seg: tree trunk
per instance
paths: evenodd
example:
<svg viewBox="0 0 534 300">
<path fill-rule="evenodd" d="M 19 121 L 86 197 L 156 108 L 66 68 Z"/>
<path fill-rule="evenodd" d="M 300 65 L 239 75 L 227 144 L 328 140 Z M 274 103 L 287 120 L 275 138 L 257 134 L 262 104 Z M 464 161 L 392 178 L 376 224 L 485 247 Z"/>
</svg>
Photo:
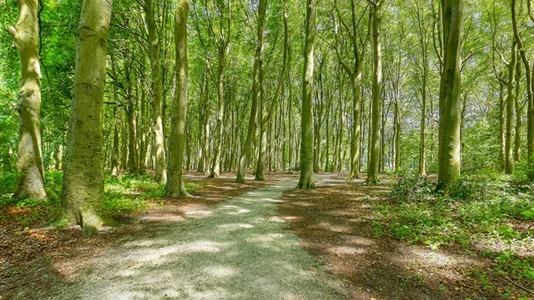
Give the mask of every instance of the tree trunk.
<svg viewBox="0 0 534 300">
<path fill-rule="evenodd" d="M 185 144 L 185 132 L 187 111 L 188 93 L 188 64 L 187 41 L 187 22 L 189 7 L 189 0 L 179 0 L 176 10 L 175 37 L 176 57 L 176 68 L 175 72 L 177 76 L 175 98 L 172 103 L 171 120 L 171 132 L 169 140 L 168 179 L 166 186 L 166 195 L 170 197 L 185 197 L 190 196 L 186 190 L 183 179 L 184 152 Z"/>
<path fill-rule="evenodd" d="M 77 52 L 73 96 L 67 141 L 67 154 L 65 160 L 61 219 L 68 223 L 81 225 L 86 235 L 91 235 L 105 224 L 103 212 L 104 181 L 102 163 L 102 124 L 101 117 L 106 71 L 106 51 L 112 4 L 112 0 L 84 0 L 81 15 L 77 41 Z"/>
<path fill-rule="evenodd" d="M 521 79 L 521 67 L 520 63 L 516 63 L 516 79 L 515 102 L 516 124 L 515 130 L 514 147 L 514 161 L 519 162 L 521 158 L 521 139 L 522 117 L 521 91 L 520 85 Z"/>
<path fill-rule="evenodd" d="M 314 69 L 314 53 L 316 30 L 316 0 L 307 0 L 306 36 L 304 52 L 303 93 L 302 97 L 301 140 L 300 179 L 297 188 L 302 189 L 313 188 L 315 185 L 313 177 L 313 105 L 312 101 L 313 93 Z"/>
<path fill-rule="evenodd" d="M 152 104 L 152 115 L 153 129 L 155 137 L 156 181 L 161 184 L 165 183 L 167 179 L 165 143 L 162 115 L 163 109 L 163 84 L 160 60 L 160 55 L 161 43 L 157 36 L 155 18 L 153 7 L 153 0 L 145 0 L 145 4 L 144 6 L 146 17 L 146 21 L 148 32 L 148 41 L 150 53 L 150 57 L 152 80 L 153 101 Z"/>
<path fill-rule="evenodd" d="M 267 4 L 267 0 L 260 0 L 259 3 L 257 38 L 256 52 L 253 73 L 252 98 L 252 102 L 248 128 L 246 140 L 242 150 L 236 181 L 238 183 L 244 183 L 245 179 L 246 168 L 249 162 L 249 158 L 252 146 L 252 142 L 255 134 L 257 125 L 256 123 L 257 117 L 258 103 L 263 96 L 262 87 L 263 58 L 264 54 L 265 23 L 265 19 Z"/>
<path fill-rule="evenodd" d="M 460 101 L 461 87 L 461 38 L 463 11 L 462 0 L 442 0 L 443 37 L 444 45 L 444 68 L 441 76 L 440 99 L 439 108 L 440 112 L 439 127 L 439 144 L 438 159 L 439 163 L 438 178 L 438 190 L 445 190 L 459 179 L 461 163 L 461 105 Z"/>
<path fill-rule="evenodd" d="M 38 0 L 18 0 L 19 16 L 17 24 L 13 27 L 9 27 L 8 30 L 14 41 L 14 45 L 20 55 L 21 79 L 18 109 L 19 121 L 18 160 L 17 164 L 18 174 L 17 182 L 13 198 L 18 199 L 30 198 L 35 199 L 46 199 L 45 180 L 41 145 L 40 110 L 41 102 L 41 75 L 39 57 L 37 46 L 39 38 L 38 13 Z"/>
<path fill-rule="evenodd" d="M 506 146 L 505 142 L 506 138 L 505 126 L 506 120 L 505 107 L 506 109 L 506 103 L 504 99 L 504 83 L 499 80 L 499 137 L 500 153 L 500 157 L 503 171 L 506 167 Z"/>
<path fill-rule="evenodd" d="M 368 173 L 367 184 L 375 184 L 379 181 L 378 177 L 380 157 L 380 136 L 382 93 L 382 60 L 381 37 L 381 26 L 382 18 L 381 11 L 384 1 L 385 0 L 377 0 L 373 9 L 373 42 L 374 64 L 374 68 L 372 92 L 372 103 L 371 138 L 369 150 L 370 154 L 370 159 L 368 165 Z"/>
<path fill-rule="evenodd" d="M 402 169 L 401 160 L 401 133 L 402 135 L 401 128 L 401 113 L 400 102 L 399 104 L 400 99 L 397 98 L 394 105 L 394 148 L 395 152 L 394 161 L 394 167 L 395 171 L 399 171 Z"/>
<path fill-rule="evenodd" d="M 118 176 L 119 170 L 119 131 L 117 118 L 114 118 L 114 135 L 112 153 L 111 167 L 112 171 L 112 176 L 115 176 L 114 177 Z M 117 116 L 117 105 L 115 105 L 113 110 L 114 112 L 114 116 Z"/>
<path fill-rule="evenodd" d="M 506 106 L 505 140 L 505 174 L 512 174 L 514 170 L 513 145 L 513 125 L 515 97 L 514 93 L 515 75 L 516 66 L 517 50 L 517 45 L 515 39 L 512 46 L 511 61 L 508 66 L 508 71 L 509 73 L 508 78 Z"/>
<path fill-rule="evenodd" d="M 516 0 L 511 0 L 512 18 L 512 22 L 514 33 L 515 39 L 518 45 L 518 49 L 526 71 L 527 94 L 528 96 L 527 119 L 527 158 L 528 166 L 531 167 L 533 158 L 534 146 L 534 77 L 532 73 L 532 69 L 524 46 L 523 41 L 519 32 L 517 21 L 516 6 Z"/>
</svg>

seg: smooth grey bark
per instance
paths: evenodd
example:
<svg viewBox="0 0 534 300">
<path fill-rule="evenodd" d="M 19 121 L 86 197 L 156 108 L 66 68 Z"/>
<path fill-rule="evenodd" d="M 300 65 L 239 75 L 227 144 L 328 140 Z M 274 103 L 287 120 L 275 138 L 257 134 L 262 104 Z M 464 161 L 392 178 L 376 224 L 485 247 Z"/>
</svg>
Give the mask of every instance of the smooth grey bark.
<svg viewBox="0 0 534 300">
<path fill-rule="evenodd" d="M 38 18 L 38 0 L 18 0 L 19 15 L 17 25 L 6 28 L 14 40 L 14 46 L 18 51 L 20 59 L 21 80 L 18 98 L 19 129 L 18 140 L 18 158 L 17 162 L 18 176 L 13 198 L 18 199 L 30 198 L 35 199 L 46 199 L 45 181 L 41 143 L 40 113 L 41 99 L 41 75 L 38 48 L 39 33 Z"/>
<path fill-rule="evenodd" d="M 315 187 L 313 176 L 313 114 L 312 110 L 313 106 L 312 100 L 314 84 L 314 54 L 316 30 L 316 0 L 307 0 L 307 14 L 305 27 L 306 29 L 306 36 L 304 52 L 303 90 L 302 95 L 302 107 L 301 130 L 301 140 L 300 179 L 297 188 L 302 189 L 306 189 Z"/>
<path fill-rule="evenodd" d="M 112 6 L 112 0 L 84 0 L 81 12 L 80 23 L 77 40 L 77 51 L 75 65 L 73 100 L 70 115 L 64 171 L 64 176 L 61 214 L 59 220 L 69 224 L 78 224 L 82 227 L 86 235 L 91 235 L 106 223 L 103 212 L 104 178 L 102 162 L 102 109 L 106 71 L 106 51 Z"/>
<path fill-rule="evenodd" d="M 190 195 L 185 188 L 183 177 L 183 173 L 185 140 L 185 133 L 187 112 L 188 92 L 188 86 L 189 82 L 188 75 L 187 27 L 187 22 L 189 7 L 189 0 L 179 0 L 176 11 L 175 32 L 176 64 L 176 77 L 177 75 L 175 98 L 172 104 L 171 115 L 171 130 L 169 142 L 168 181 L 166 187 L 166 195 L 170 197 L 186 197 Z"/>
</svg>

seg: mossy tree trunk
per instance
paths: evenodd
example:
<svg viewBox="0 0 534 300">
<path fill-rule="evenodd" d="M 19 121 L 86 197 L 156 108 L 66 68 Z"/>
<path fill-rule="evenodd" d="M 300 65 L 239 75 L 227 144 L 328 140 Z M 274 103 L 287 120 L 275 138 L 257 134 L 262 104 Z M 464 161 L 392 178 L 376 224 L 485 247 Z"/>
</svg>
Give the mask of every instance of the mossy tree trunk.
<svg viewBox="0 0 534 300">
<path fill-rule="evenodd" d="M 144 10 L 145 10 L 148 33 L 148 40 L 150 51 L 150 56 L 152 79 L 152 84 L 153 98 L 152 107 L 153 129 L 155 137 L 156 181 L 161 184 L 165 183 L 167 178 L 165 142 L 163 126 L 163 119 L 162 115 L 163 109 L 163 84 L 161 68 L 160 55 L 161 44 L 157 34 L 155 18 L 153 7 L 153 0 L 145 0 Z"/>
<path fill-rule="evenodd" d="M 257 123 L 256 125 L 258 105 L 262 96 L 262 79 L 264 50 L 265 28 L 265 21 L 267 5 L 267 0 L 260 0 L 259 3 L 257 31 L 257 40 L 253 76 L 252 96 L 252 100 L 250 116 L 246 140 L 241 155 L 236 182 L 242 184 L 245 180 L 245 173 L 249 160 L 253 139 L 256 131 Z"/>
<path fill-rule="evenodd" d="M 224 122 L 226 103 L 225 87 L 227 62 L 230 49 L 231 35 L 232 14 L 231 1 L 229 1 L 226 5 L 224 1 L 216 1 L 215 5 L 218 12 L 219 25 L 218 29 L 214 28 L 214 24 L 213 20 L 208 21 L 210 32 L 214 37 L 217 48 L 218 56 L 218 70 L 217 85 L 218 105 L 216 127 L 216 133 L 214 146 L 214 150 L 209 177 L 212 178 L 216 178 L 220 177 L 221 163 L 221 155 L 223 150 L 224 126 Z"/>
<path fill-rule="evenodd" d="M 512 22 L 514 35 L 523 64 L 525 69 L 528 100 L 527 113 L 527 158 L 528 166 L 532 168 L 532 164 L 534 152 L 534 74 L 532 74 L 532 67 L 527 55 L 527 50 L 524 45 L 524 43 L 518 28 L 516 5 L 516 0 L 511 0 Z M 531 6 L 530 1 L 527 1 L 529 14 L 531 21 L 534 21 L 531 12 Z"/>
<path fill-rule="evenodd" d="M 461 164 L 461 112 L 462 108 L 460 99 L 461 93 L 461 38 L 463 11 L 463 7 L 462 0 L 441 0 L 441 6 L 444 50 L 443 71 L 441 75 L 441 80 L 439 108 L 440 114 L 439 122 L 438 177 L 438 189 L 443 190 L 447 188 L 459 179 Z"/>
<path fill-rule="evenodd" d="M 14 46 L 20 55 L 21 79 L 18 108 L 19 121 L 18 160 L 17 164 L 18 172 L 18 178 L 13 198 L 18 199 L 30 198 L 35 199 L 45 199 L 47 196 L 45 188 L 45 182 L 41 142 L 40 114 L 41 98 L 41 75 L 38 48 L 39 31 L 38 20 L 38 0 L 18 0 L 19 16 L 16 26 L 7 28 L 14 41 Z"/>
<path fill-rule="evenodd" d="M 378 177 L 381 152 L 381 144 L 380 130 L 382 111 L 381 113 L 382 103 L 382 79 L 383 81 L 382 64 L 381 26 L 382 18 L 381 11 L 385 0 L 376 0 L 373 5 L 372 25 L 374 62 L 372 92 L 372 107 L 369 150 L 370 158 L 368 164 L 368 177 L 366 182 L 369 184 L 375 184 L 379 181 Z"/>
<path fill-rule="evenodd" d="M 515 107 L 516 121 L 514 143 L 514 161 L 519 162 L 521 158 L 521 143 L 522 113 L 522 109 L 523 105 L 521 99 L 521 86 L 520 84 L 522 76 L 521 73 L 521 64 L 517 62 L 516 67 L 516 78 L 515 101 Z"/>
<path fill-rule="evenodd" d="M 306 33 L 306 38 L 304 52 L 303 90 L 302 99 L 301 140 L 300 179 L 297 188 L 302 189 L 313 188 L 315 185 L 313 177 L 313 116 L 312 109 L 313 105 L 312 101 L 314 84 L 314 53 L 316 30 L 316 0 L 307 0 L 307 14 L 305 27 Z"/>
<path fill-rule="evenodd" d="M 514 170 L 513 143 L 513 122 L 514 116 L 515 94 L 514 85 L 516 84 L 515 79 L 515 75 L 517 60 L 517 44 L 515 39 L 512 46 L 511 56 L 511 60 L 508 66 L 508 79 L 507 88 L 506 111 L 505 136 L 505 174 L 512 174 Z"/>
<path fill-rule="evenodd" d="M 104 182 L 102 160 L 102 109 L 106 71 L 106 52 L 112 5 L 112 0 L 84 0 L 82 8 L 77 40 L 77 52 L 75 64 L 73 99 L 70 116 L 67 140 L 67 151 L 65 160 L 61 220 L 69 224 L 76 224 L 81 225 L 85 233 L 89 235 L 102 228 L 105 223 L 103 211 Z"/>
<path fill-rule="evenodd" d="M 166 195 L 170 197 L 185 197 L 189 195 L 185 188 L 183 177 L 184 154 L 185 142 L 185 133 L 187 112 L 188 92 L 188 63 L 187 40 L 187 22 L 189 7 L 189 0 L 179 0 L 176 11 L 175 36 L 176 58 L 176 77 L 177 75 L 175 98 L 172 103 L 171 118 L 171 131 L 169 141 L 168 181 L 166 187 Z"/>
</svg>

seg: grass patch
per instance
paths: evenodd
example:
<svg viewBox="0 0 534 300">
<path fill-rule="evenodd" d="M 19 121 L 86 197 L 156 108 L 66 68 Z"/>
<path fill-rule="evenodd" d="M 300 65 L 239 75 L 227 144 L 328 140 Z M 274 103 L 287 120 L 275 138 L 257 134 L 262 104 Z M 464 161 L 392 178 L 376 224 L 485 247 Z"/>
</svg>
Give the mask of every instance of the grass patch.
<svg viewBox="0 0 534 300">
<path fill-rule="evenodd" d="M 152 203 L 157 203 L 163 205 L 164 186 L 155 182 L 152 177 L 145 175 L 140 176 L 124 175 L 113 177 L 106 175 L 105 179 L 104 198 L 103 206 L 106 215 L 114 217 L 142 212 L 148 209 Z M 63 178 L 63 172 L 46 172 L 46 187 L 48 196 L 48 200 L 22 199 L 24 200 L 12 199 L 12 194 L 15 188 L 17 177 L 17 173 L 4 173 L 0 174 L 0 209 L 4 209 L 12 208 L 11 211 L 25 212 L 18 214 L 11 214 L 14 221 L 22 225 L 27 226 L 39 225 L 47 222 L 56 216 L 60 206 Z M 202 183 L 186 183 L 186 187 L 190 192 L 194 192 L 204 187 Z M 3 214 L 0 214 L 0 220 L 8 217 Z"/>
</svg>

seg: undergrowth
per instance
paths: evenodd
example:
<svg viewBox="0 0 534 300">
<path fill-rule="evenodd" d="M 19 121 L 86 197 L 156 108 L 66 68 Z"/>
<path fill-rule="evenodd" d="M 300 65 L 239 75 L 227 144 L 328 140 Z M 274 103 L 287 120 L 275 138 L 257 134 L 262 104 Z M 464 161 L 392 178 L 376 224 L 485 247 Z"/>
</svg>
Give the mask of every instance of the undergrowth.
<svg viewBox="0 0 534 300">
<path fill-rule="evenodd" d="M 106 176 L 105 183 L 104 201 L 103 205 L 105 213 L 111 217 L 115 217 L 144 211 L 148 209 L 151 203 L 161 204 L 165 203 L 161 199 L 164 193 L 164 186 L 156 183 L 152 177 L 145 175 L 138 176 L 128 175 L 122 175 L 116 177 Z M 6 208 L 10 207 L 18 211 L 23 210 L 32 210 L 26 214 L 21 214 L 15 217 L 15 221 L 23 225 L 34 225 L 41 224 L 52 219 L 57 213 L 60 206 L 63 177 L 63 173 L 59 172 L 48 172 L 46 175 L 46 187 L 48 196 L 47 200 L 24 199 L 20 200 L 11 197 L 16 185 L 17 177 L 16 173 L 6 173 L 0 174 L 0 209 Z M 198 183 L 186 183 L 186 187 L 191 193 L 203 187 Z M 0 218 L 6 218 L 0 214 Z"/>
<path fill-rule="evenodd" d="M 436 185 L 425 177 L 409 176 L 402 177 L 393 187 L 388 199 L 381 202 L 375 209 L 375 214 L 379 219 L 372 224 L 376 235 L 387 234 L 412 243 L 424 244 L 435 250 L 441 247 L 459 245 L 467 251 L 481 251 L 496 262 L 495 270 L 516 278 L 534 281 L 534 259 L 532 253 L 534 246 L 534 190 L 530 188 L 530 182 L 525 178 L 494 177 L 483 175 L 478 175 L 464 178 L 446 192 L 436 192 Z"/>
</svg>

